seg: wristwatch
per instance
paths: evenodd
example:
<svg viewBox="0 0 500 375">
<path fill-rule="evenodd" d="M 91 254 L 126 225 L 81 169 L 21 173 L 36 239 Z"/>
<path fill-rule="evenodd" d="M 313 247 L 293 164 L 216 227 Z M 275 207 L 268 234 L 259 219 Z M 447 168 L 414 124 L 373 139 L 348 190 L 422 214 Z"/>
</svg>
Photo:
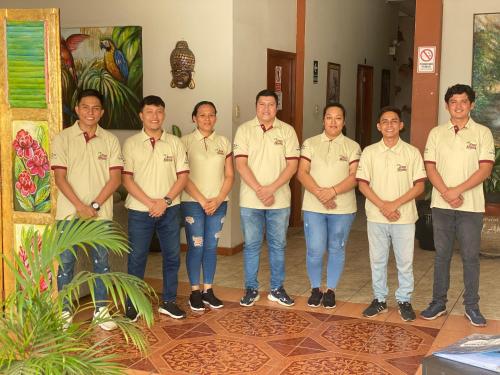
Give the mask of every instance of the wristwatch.
<svg viewBox="0 0 500 375">
<path fill-rule="evenodd" d="M 92 201 L 90 206 L 97 211 L 99 211 L 101 207 L 100 204 L 94 201 L 93 203 Z"/>
<path fill-rule="evenodd" d="M 165 198 L 164 196 L 165 203 L 166 201 L 167 206 L 171 206 L 172 204 L 172 199 L 170 197 L 166 196 Z"/>
</svg>

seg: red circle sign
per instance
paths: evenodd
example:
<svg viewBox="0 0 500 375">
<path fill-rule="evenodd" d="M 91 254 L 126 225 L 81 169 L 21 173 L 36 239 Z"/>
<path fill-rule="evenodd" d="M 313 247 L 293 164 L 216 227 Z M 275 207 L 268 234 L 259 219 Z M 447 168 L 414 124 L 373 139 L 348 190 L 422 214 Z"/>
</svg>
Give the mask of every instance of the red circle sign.
<svg viewBox="0 0 500 375">
<path fill-rule="evenodd" d="M 427 49 L 423 49 L 420 54 L 420 57 L 422 61 L 427 62 L 431 61 L 433 58 L 433 52 L 431 49 L 425 48 Z"/>
</svg>

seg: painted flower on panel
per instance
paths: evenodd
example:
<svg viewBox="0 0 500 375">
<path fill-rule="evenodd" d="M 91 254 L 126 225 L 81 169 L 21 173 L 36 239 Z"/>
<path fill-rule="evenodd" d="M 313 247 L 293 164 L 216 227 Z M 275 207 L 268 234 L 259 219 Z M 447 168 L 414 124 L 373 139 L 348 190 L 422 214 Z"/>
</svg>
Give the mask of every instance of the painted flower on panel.
<svg viewBox="0 0 500 375">
<path fill-rule="evenodd" d="M 26 131 L 22 129 L 18 132 L 14 141 L 13 142 L 13 146 L 15 149 L 17 155 L 22 158 L 27 159 L 33 157 L 34 151 L 40 148 L 40 146 L 37 141 L 33 139 L 31 135 Z"/>
<path fill-rule="evenodd" d="M 26 197 L 30 195 L 33 195 L 36 191 L 36 187 L 32 180 L 31 175 L 26 171 L 24 171 L 19 175 L 18 180 L 15 185 L 17 190 L 19 190 L 24 197 Z"/>
<path fill-rule="evenodd" d="M 22 261 L 30 277 L 32 274 L 29 263 L 29 257 L 26 251 L 22 245 L 19 248 L 19 254 Z M 34 238 L 31 243 L 30 250 L 31 254 L 36 251 L 40 252 L 42 245 L 42 238 L 40 234 L 38 234 L 38 239 L 36 248 L 35 250 Z M 51 272 L 48 273 L 49 278 L 48 283 L 42 275 L 40 282 L 40 289 L 42 292 L 48 289 L 52 278 Z M 23 235 L 25 234 L 23 231 Z"/>
<path fill-rule="evenodd" d="M 44 178 L 46 174 L 49 170 L 49 164 L 48 160 L 47 155 L 43 149 L 39 148 L 34 151 L 34 155 L 29 159 L 26 162 L 27 167 L 29 168 L 29 172 L 33 175 L 37 175 L 41 178 Z"/>
</svg>

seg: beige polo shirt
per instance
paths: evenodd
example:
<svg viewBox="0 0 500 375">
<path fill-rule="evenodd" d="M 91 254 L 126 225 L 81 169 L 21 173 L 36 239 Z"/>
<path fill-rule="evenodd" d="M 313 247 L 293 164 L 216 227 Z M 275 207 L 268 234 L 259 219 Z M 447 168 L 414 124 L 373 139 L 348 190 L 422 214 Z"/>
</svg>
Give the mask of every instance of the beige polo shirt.
<svg viewBox="0 0 500 375">
<path fill-rule="evenodd" d="M 421 154 L 417 148 L 399 139 L 397 144 L 393 147 L 389 148 L 384 144 L 383 140 L 367 147 L 363 150 L 356 175 L 357 180 L 367 182 L 376 195 L 381 199 L 387 201 L 392 201 L 398 198 L 410 190 L 416 182 L 423 181 L 427 178 Z M 415 223 L 418 218 L 415 201 L 414 199 L 406 203 L 399 208 L 400 218 L 397 222 L 391 222 L 385 218 L 378 208 L 370 201 L 366 198 L 365 208 L 368 221 L 379 223 L 404 224 L 408 224 Z"/>
<path fill-rule="evenodd" d="M 467 180 L 472 174 L 478 170 L 480 163 L 494 163 L 495 157 L 495 150 L 493 137 L 490 129 L 469 119 L 468 123 L 461 129 L 456 132 L 454 125 L 450 122 L 436 127 L 431 130 L 428 137 L 424 153 L 425 163 L 434 163 L 446 186 L 451 187 L 457 186 Z M 464 203 L 456 210 L 472 212 L 485 212 L 485 206 L 483 184 L 479 185 L 463 193 Z M 453 209 L 441 196 L 438 190 L 433 188 L 432 194 L 431 207 L 446 209 Z"/>
<path fill-rule="evenodd" d="M 303 144 L 301 150 L 301 157 L 310 162 L 310 175 L 320 187 L 331 187 L 346 179 L 349 175 L 349 165 L 360 160 L 361 150 L 359 144 L 341 134 L 332 140 L 323 133 L 308 139 Z M 304 195 L 302 209 L 306 211 L 329 214 L 342 214 L 353 213 L 357 211 L 355 193 L 353 188 L 352 190 L 338 195 L 335 200 L 337 207 L 334 209 L 328 209 L 309 191 L 305 190 Z"/>
<path fill-rule="evenodd" d="M 276 118 L 272 126 L 266 130 L 256 118 L 240 125 L 236 133 L 233 147 L 235 158 L 242 157 L 246 157 L 248 161 L 248 166 L 252 171 L 257 181 L 263 186 L 268 185 L 275 181 L 286 167 L 287 160 L 292 159 L 298 159 L 300 155 L 300 150 L 298 140 L 294 128 Z M 240 194 L 240 207 L 260 209 L 277 209 L 290 207 L 290 202 L 291 194 L 289 184 L 285 184 L 278 189 L 274 194 L 275 200 L 274 204 L 267 208 L 258 198 L 255 192 L 241 179 Z"/>
<path fill-rule="evenodd" d="M 155 199 L 164 198 L 173 185 L 177 180 L 178 175 L 184 173 L 189 173 L 189 166 L 186 152 L 181 140 L 177 137 L 164 131 L 159 140 L 154 140 L 143 130 L 137 134 L 126 139 L 123 147 L 123 151 L 125 162 L 123 173 L 132 175 L 135 182 L 150 198 Z M 124 204 L 126 208 L 144 212 L 148 212 L 148 207 L 135 198 L 129 193 Z M 172 205 L 176 205 L 180 203 L 180 199 L 178 195 L 173 201 Z"/>
<path fill-rule="evenodd" d="M 78 122 L 62 131 L 54 137 L 51 147 L 51 166 L 53 170 L 61 168 L 66 170 L 66 177 L 74 192 L 83 203 L 89 205 L 94 201 L 110 178 L 110 169 L 123 169 L 123 159 L 118 138 L 98 125 L 94 136 L 91 138 L 79 128 Z M 56 219 L 61 220 L 76 215 L 76 209 L 66 196 L 60 192 L 57 199 Z M 99 219 L 111 220 L 113 216 L 113 199 L 111 195 L 101 206 L 97 214 Z"/>
<path fill-rule="evenodd" d="M 225 163 L 227 158 L 232 158 L 231 144 L 227 138 L 213 132 L 209 137 L 205 137 L 197 128 L 191 133 L 181 138 L 186 149 L 189 161 L 190 171 L 189 177 L 205 198 L 213 198 L 217 197 L 223 185 L 225 177 Z M 197 201 L 183 190 L 181 201 Z M 226 202 L 229 197 L 225 197 Z"/>
</svg>

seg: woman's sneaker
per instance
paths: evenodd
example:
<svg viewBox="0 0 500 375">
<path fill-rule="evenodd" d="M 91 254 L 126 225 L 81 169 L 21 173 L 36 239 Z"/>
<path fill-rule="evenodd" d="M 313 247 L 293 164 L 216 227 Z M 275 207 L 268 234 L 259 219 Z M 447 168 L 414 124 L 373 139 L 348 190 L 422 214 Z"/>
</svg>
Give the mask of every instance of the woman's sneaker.
<svg viewBox="0 0 500 375">
<path fill-rule="evenodd" d="M 212 308 L 216 309 L 221 308 L 224 306 L 222 301 L 215 296 L 211 287 L 210 289 L 206 289 L 208 290 L 202 294 L 202 299 L 203 303 L 208 305 Z"/>
<path fill-rule="evenodd" d="M 168 301 L 170 302 L 163 301 L 159 307 L 159 310 L 158 308 L 159 313 L 167 315 L 175 319 L 181 319 L 186 318 L 186 314 L 183 310 L 179 308 L 175 301 Z"/>
<path fill-rule="evenodd" d="M 241 298 L 240 303 L 241 306 L 249 307 L 254 305 L 256 301 L 258 301 L 260 297 L 258 290 L 256 289 L 247 288 L 244 296 Z"/>
<path fill-rule="evenodd" d="M 280 287 L 276 289 L 272 289 L 268 295 L 268 300 L 275 302 L 277 302 L 282 305 L 285 306 L 292 306 L 294 305 L 294 301 L 286 292 L 282 285 L 281 287 Z"/>
<path fill-rule="evenodd" d="M 202 298 L 202 295 L 200 290 L 193 290 L 189 298 L 189 302 L 188 302 L 191 309 L 191 310 L 196 311 L 204 311 L 205 309 Z"/>
<path fill-rule="evenodd" d="M 320 288 L 313 288 L 311 291 L 311 295 L 308 300 L 308 306 L 311 307 L 319 307 L 321 303 L 321 301 L 323 297 L 323 293 L 318 289 Z"/>
<path fill-rule="evenodd" d="M 324 293 L 323 298 L 323 306 L 328 309 L 330 308 L 334 308 L 336 307 L 335 294 L 333 290 L 332 289 L 328 289 L 326 293 Z"/>
</svg>

